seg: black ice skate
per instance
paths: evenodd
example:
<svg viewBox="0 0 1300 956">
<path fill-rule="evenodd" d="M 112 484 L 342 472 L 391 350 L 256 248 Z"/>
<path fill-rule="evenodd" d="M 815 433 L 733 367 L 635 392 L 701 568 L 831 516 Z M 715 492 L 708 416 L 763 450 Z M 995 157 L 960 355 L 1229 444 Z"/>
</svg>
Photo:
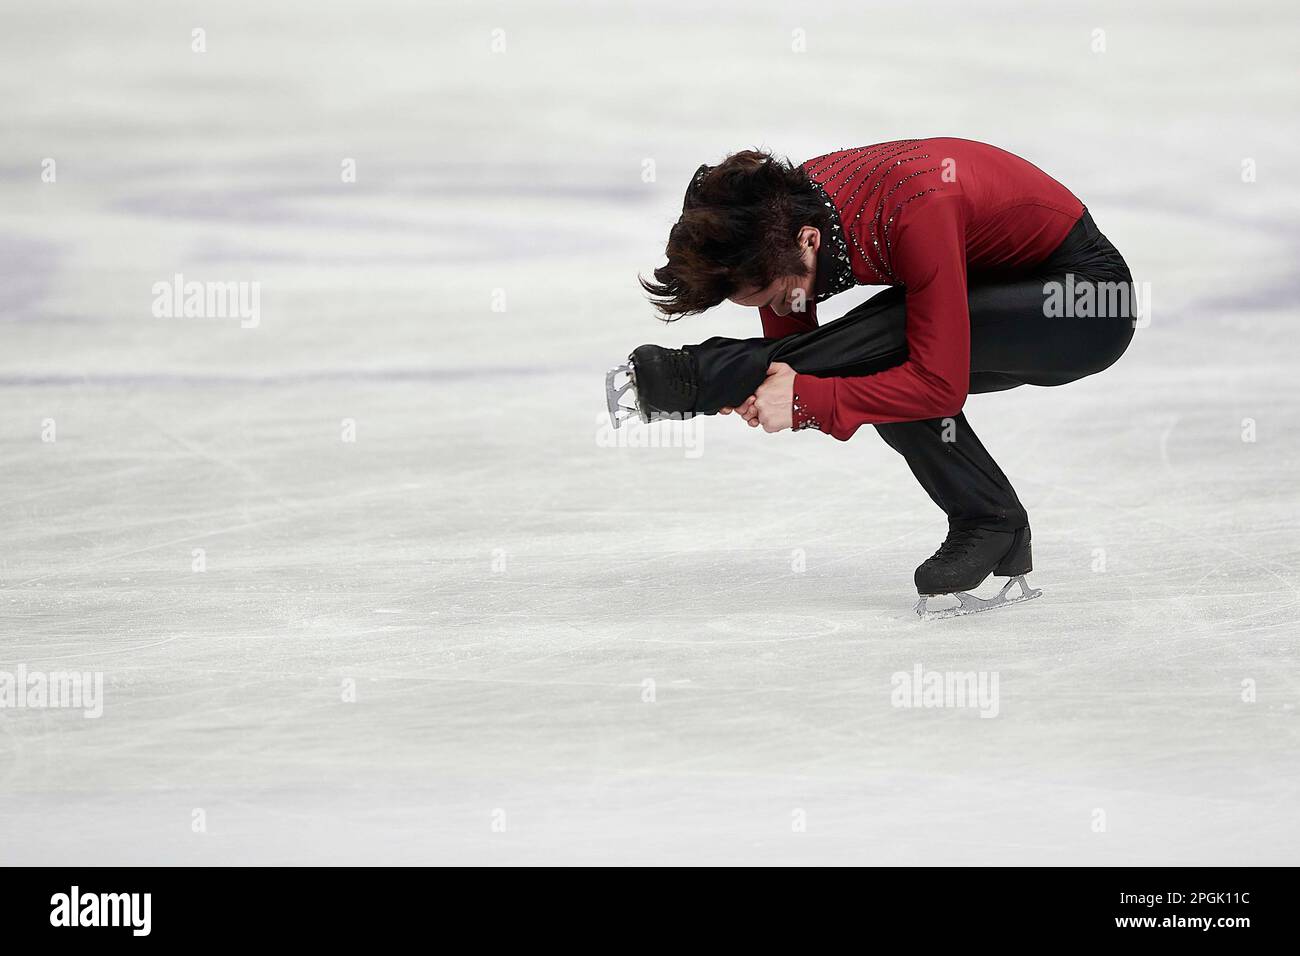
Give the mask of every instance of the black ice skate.
<svg viewBox="0 0 1300 956">
<path fill-rule="evenodd" d="M 921 619 L 941 619 L 984 611 L 1039 597 L 1042 591 L 1028 587 L 1025 577 L 1032 569 L 1031 538 L 1029 527 L 1013 532 L 1004 532 L 981 529 L 952 529 L 937 552 L 915 570 L 915 583 L 920 596 L 915 609 Z M 996 596 L 984 600 L 968 593 L 978 587 L 991 573 L 1009 579 Z M 956 607 L 928 610 L 927 603 L 931 596 L 952 594 L 959 603 Z M 1006 596 L 1013 585 L 1018 585 L 1020 593 L 1014 597 Z"/>
<path fill-rule="evenodd" d="M 668 349 L 653 345 L 644 345 L 632 351 L 627 363 L 611 369 L 606 375 L 607 406 L 613 428 L 617 428 L 635 414 L 644 422 L 666 419 L 684 419 L 693 416 L 698 392 L 694 359 L 688 351 L 681 349 Z M 632 404 L 623 404 L 623 398 L 631 391 Z"/>
</svg>

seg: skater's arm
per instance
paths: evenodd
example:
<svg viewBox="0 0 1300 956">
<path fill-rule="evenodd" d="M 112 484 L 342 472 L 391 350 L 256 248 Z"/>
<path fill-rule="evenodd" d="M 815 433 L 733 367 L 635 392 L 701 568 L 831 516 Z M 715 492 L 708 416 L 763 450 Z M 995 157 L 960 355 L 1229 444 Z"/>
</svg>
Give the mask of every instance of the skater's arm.
<svg viewBox="0 0 1300 956">
<path fill-rule="evenodd" d="M 894 271 L 906 289 L 906 333 L 909 357 L 903 364 L 875 374 L 858 377 L 824 378 L 798 374 L 794 382 L 795 427 L 817 427 L 841 440 L 847 440 L 861 425 L 940 418 L 957 414 L 963 406 L 969 385 L 970 339 L 963 210 L 961 197 L 938 197 L 900 219 L 891 257 Z"/>
<path fill-rule="evenodd" d="M 819 327 L 816 315 L 816 302 L 811 300 L 806 302 L 806 309 L 802 314 L 793 312 L 786 316 L 780 316 L 768 307 L 761 307 L 759 311 L 764 336 L 768 338 L 782 338 L 796 333 L 810 331 Z"/>
</svg>

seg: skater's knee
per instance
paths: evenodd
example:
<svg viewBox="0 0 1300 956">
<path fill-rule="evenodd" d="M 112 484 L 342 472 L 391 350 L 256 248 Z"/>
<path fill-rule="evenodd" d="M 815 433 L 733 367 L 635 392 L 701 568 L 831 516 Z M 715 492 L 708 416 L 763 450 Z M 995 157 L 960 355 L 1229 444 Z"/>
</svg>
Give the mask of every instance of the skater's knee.
<svg viewBox="0 0 1300 956">
<path fill-rule="evenodd" d="M 1086 356 L 1080 371 L 1065 380 L 1070 381 L 1097 374 L 1108 369 L 1118 361 L 1127 350 L 1133 337 L 1134 331 L 1132 323 L 1126 319 L 1108 323 L 1107 333 L 1094 342 L 1094 346 Z"/>
</svg>

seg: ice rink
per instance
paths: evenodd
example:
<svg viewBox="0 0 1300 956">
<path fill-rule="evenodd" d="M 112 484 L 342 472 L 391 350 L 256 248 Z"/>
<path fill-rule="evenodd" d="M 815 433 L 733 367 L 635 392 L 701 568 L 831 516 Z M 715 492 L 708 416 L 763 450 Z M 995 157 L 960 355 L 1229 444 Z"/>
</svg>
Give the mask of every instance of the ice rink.
<svg viewBox="0 0 1300 956">
<path fill-rule="evenodd" d="M 54 3 L 0 12 L 0 500 L 0 672 L 102 674 L 102 717 L 53 706 L 0 708 L 0 864 L 470 863 L 1293 864 L 1300 862 L 1300 351 L 1298 57 L 1300 16 L 1291 2 L 1034 4 L 688 3 Z M 1040 601 L 956 621 L 918 622 L 911 571 L 942 541 L 946 524 L 895 454 L 867 428 L 846 444 L 815 433 L 764 435 L 727 418 L 610 432 L 604 423 L 603 374 L 637 345 L 759 334 L 756 314 L 731 306 L 666 327 L 655 319 L 635 281 L 657 264 L 695 166 L 756 144 L 800 160 L 840 147 L 929 134 L 978 138 L 1025 156 L 1072 188 L 1151 290 L 1150 320 L 1116 367 L 1072 385 L 971 397 L 966 412 L 1030 509 Z M 184 280 L 259 284 L 258 321 L 155 316 L 153 286 Z M 997 711 L 894 706 L 895 675 L 917 669 L 997 676 Z M 876 290 L 860 288 L 823 306 L 828 321 Z"/>
</svg>

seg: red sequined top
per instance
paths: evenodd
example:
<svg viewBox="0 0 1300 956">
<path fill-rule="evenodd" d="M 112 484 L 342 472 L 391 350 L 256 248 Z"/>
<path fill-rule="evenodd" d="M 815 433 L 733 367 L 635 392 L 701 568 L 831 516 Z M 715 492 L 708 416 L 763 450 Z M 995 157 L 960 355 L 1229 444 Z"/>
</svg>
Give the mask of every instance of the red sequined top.
<svg viewBox="0 0 1300 956">
<path fill-rule="evenodd" d="M 836 215 L 823 240 L 826 254 L 819 255 L 818 300 L 855 285 L 903 285 L 906 290 L 908 360 L 900 366 L 867 376 L 842 378 L 795 377 L 795 428 L 816 427 L 844 441 L 861 425 L 945 417 L 959 412 L 967 396 L 970 366 L 970 330 L 967 297 L 967 274 L 1032 266 L 1047 258 L 1083 214 L 1083 205 L 1065 187 L 1028 162 L 997 147 L 952 137 L 897 141 L 835 152 L 808 161 L 802 165 Z M 765 308 L 760 311 L 765 336 L 779 337 L 818 326 L 814 303 L 805 312 L 781 317 Z"/>
</svg>

